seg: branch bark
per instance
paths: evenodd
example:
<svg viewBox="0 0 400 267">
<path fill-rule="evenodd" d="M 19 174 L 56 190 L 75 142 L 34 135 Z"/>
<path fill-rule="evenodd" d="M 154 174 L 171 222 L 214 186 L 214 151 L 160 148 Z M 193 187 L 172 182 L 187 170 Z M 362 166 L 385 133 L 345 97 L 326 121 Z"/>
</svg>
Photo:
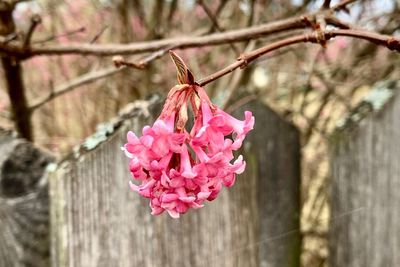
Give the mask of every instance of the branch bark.
<svg viewBox="0 0 400 267">
<path fill-rule="evenodd" d="M 339 30 L 321 31 L 317 31 L 313 33 L 299 35 L 284 39 L 270 44 L 248 53 L 241 55 L 236 62 L 235 62 L 221 70 L 209 76 L 198 81 L 197 82 L 201 87 L 219 78 L 228 74 L 238 68 L 245 68 L 249 63 L 266 54 L 277 49 L 295 44 L 307 42 L 323 44 L 327 41 L 337 36 L 344 36 L 367 40 L 376 44 L 385 46 L 390 49 L 400 52 L 400 39 L 390 36 L 362 30 L 338 29 Z"/>
<path fill-rule="evenodd" d="M 33 104 L 29 108 L 29 112 L 32 112 L 59 96 L 60 96 L 76 88 L 96 81 L 100 79 L 108 77 L 117 73 L 123 70 L 123 67 L 119 68 L 111 67 L 111 68 L 89 73 L 81 76 L 73 80 L 68 83 L 61 85 L 48 95 L 43 97 L 39 99 Z"/>
<path fill-rule="evenodd" d="M 33 138 L 31 123 L 31 114 L 28 108 L 25 92 L 25 86 L 23 81 L 21 64 L 19 59 L 7 54 L 5 55 L 1 55 L 1 60 L 4 71 L 5 79 L 7 90 L 11 104 L 11 108 L 13 113 L 13 118 L 17 131 L 21 137 L 31 141 Z M 15 26 L 12 15 L 14 6 L 14 1 L 12 4 L 2 3 L 0 11 L 1 15 L 0 24 L 0 35 L 7 36 L 15 32 Z"/>
<path fill-rule="evenodd" d="M 64 55 L 69 54 L 92 55 L 100 56 L 123 55 L 131 55 L 157 51 L 169 47 L 173 46 L 178 49 L 197 47 L 212 46 L 230 43 L 240 42 L 258 38 L 280 32 L 291 30 L 306 28 L 310 27 L 309 21 L 315 20 L 315 15 L 311 14 L 306 17 L 302 16 L 295 17 L 261 25 L 234 30 L 202 36 L 196 36 L 175 38 L 127 44 L 82 44 L 60 45 L 38 46 L 32 46 L 25 49 L 17 44 L 0 44 L 0 53 L 5 53 L 13 55 L 17 57 L 25 59 L 33 56 L 44 55 Z"/>
</svg>

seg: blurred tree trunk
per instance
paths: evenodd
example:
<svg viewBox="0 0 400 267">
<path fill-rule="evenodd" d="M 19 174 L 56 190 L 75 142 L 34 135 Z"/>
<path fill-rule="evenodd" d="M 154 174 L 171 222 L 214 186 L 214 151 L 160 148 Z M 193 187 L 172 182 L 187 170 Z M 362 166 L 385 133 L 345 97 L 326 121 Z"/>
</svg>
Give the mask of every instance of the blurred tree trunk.
<svg viewBox="0 0 400 267">
<path fill-rule="evenodd" d="M 33 138 L 31 119 L 31 113 L 28 107 L 25 92 L 25 86 L 23 80 L 23 73 L 20 60 L 12 56 L 2 54 L 1 56 L 2 66 L 4 70 L 5 79 L 5 83 L 10 100 L 13 117 L 16 129 L 20 136 L 28 140 L 32 140 Z M 12 15 L 13 9 L 13 5 L 7 2 L 2 1 L 0 4 L 0 35 L 4 37 L 9 37 L 10 35 L 15 33 L 15 26 Z"/>
</svg>

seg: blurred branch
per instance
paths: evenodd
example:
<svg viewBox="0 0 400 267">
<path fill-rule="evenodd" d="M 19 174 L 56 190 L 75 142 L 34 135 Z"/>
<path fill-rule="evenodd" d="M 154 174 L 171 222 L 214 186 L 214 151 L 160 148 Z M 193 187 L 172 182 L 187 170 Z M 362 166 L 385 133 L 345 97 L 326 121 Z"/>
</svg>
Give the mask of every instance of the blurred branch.
<svg viewBox="0 0 400 267">
<path fill-rule="evenodd" d="M 10 100 L 14 123 L 17 131 L 21 137 L 31 141 L 33 137 L 31 114 L 28 108 L 26 97 L 26 89 L 23 77 L 23 68 L 19 59 L 7 54 L 1 56 L 1 62 L 4 72 L 3 70 L 5 85 Z M 0 35 L 7 39 L 8 36 L 16 34 L 15 25 L 13 18 L 13 10 L 18 1 L 8 2 L 0 1 L 0 10 L 1 14 L 0 25 Z"/>
<path fill-rule="evenodd" d="M 207 77 L 202 79 L 197 82 L 201 87 L 233 71 L 238 68 L 245 68 L 249 63 L 266 54 L 277 49 L 295 44 L 308 42 L 322 44 L 323 46 L 325 42 L 337 36 L 344 36 L 367 40 L 376 44 L 385 46 L 390 49 L 400 52 L 400 39 L 393 37 L 367 31 L 361 30 L 340 29 L 336 30 L 324 31 L 320 30 L 313 33 L 298 35 L 281 40 L 240 56 L 236 62 L 213 74 Z"/>
<path fill-rule="evenodd" d="M 347 10 L 347 5 L 348 5 L 352 3 L 358 1 L 356 0 L 344 0 L 339 3 L 333 6 L 332 9 L 334 11 Z"/>
<path fill-rule="evenodd" d="M 69 82 L 58 87 L 48 95 L 38 100 L 28 108 L 32 112 L 59 96 L 60 96 L 76 88 L 96 81 L 100 79 L 108 77 L 122 71 L 125 68 L 118 68 L 112 67 L 106 69 L 85 74 Z"/>
<path fill-rule="evenodd" d="M 329 9 L 330 7 L 331 0 L 324 0 L 322 7 L 324 9 Z"/>
<path fill-rule="evenodd" d="M 26 49 L 30 44 L 31 39 L 34 31 L 37 26 L 37 25 L 41 23 L 41 18 L 39 15 L 35 14 L 36 15 L 33 15 L 31 19 L 31 23 L 27 33 L 23 42 L 23 48 Z"/>
<path fill-rule="evenodd" d="M 290 30 L 301 29 L 310 27 L 310 21 L 315 21 L 315 14 L 305 16 L 300 16 L 286 19 L 256 26 L 250 27 L 202 36 L 195 36 L 175 38 L 127 44 L 89 44 L 85 43 L 81 44 L 59 45 L 53 46 L 32 46 L 25 49 L 20 46 L 13 44 L 0 44 L 0 52 L 11 54 L 20 58 L 27 58 L 39 55 L 57 55 L 74 54 L 104 56 L 117 55 L 130 55 L 156 51 L 171 46 L 180 49 L 198 47 L 211 46 L 245 41 L 259 38 L 276 33 Z"/>
<path fill-rule="evenodd" d="M 203 0 L 198 0 L 197 2 L 198 4 L 204 11 L 211 21 L 212 23 L 212 28 L 217 31 L 222 32 L 225 30 L 220 27 L 220 26 L 217 19 L 212 12 L 204 2 Z"/>
<path fill-rule="evenodd" d="M 220 32 L 223 32 L 224 30 L 219 24 L 217 18 L 213 15 L 211 11 L 208 7 L 203 1 L 204 0 L 198 0 L 197 2 L 199 6 L 203 7 L 202 8 L 210 19 L 212 23 L 213 28 Z M 234 44 L 230 43 L 229 45 L 236 54 L 237 55 L 239 55 L 239 50 Z"/>
<path fill-rule="evenodd" d="M 99 38 L 105 31 L 108 27 L 107 25 L 105 26 L 103 26 L 90 41 L 89 43 L 92 44 L 96 42 Z"/>
<path fill-rule="evenodd" d="M 56 35 L 50 36 L 42 40 L 35 41 L 31 42 L 35 44 L 40 44 L 54 40 L 61 37 L 64 37 L 76 34 L 76 33 L 80 33 L 85 31 L 87 29 L 84 27 L 80 27 L 80 28 Z"/>
<path fill-rule="evenodd" d="M 144 69 L 150 62 L 159 58 L 166 54 L 172 47 L 166 49 L 158 51 L 147 56 L 140 60 L 136 63 L 130 62 L 125 61 L 121 56 L 117 56 L 112 59 L 116 67 L 113 67 L 85 74 L 63 85 L 61 85 L 53 91 L 48 95 L 38 100 L 28 108 L 32 112 L 39 108 L 45 104 L 64 94 L 73 90 L 79 87 L 96 81 L 113 75 L 120 72 L 128 67 L 132 67 L 138 69 Z"/>
<path fill-rule="evenodd" d="M 119 55 L 130 55 L 157 51 L 172 46 L 178 49 L 209 46 L 239 42 L 255 39 L 275 33 L 291 30 L 306 28 L 311 27 L 310 22 L 315 24 L 316 16 L 321 16 L 331 17 L 331 11 L 339 11 L 356 0 L 345 0 L 329 9 L 291 18 L 281 20 L 270 23 L 260 25 L 236 30 L 227 31 L 222 33 L 216 33 L 203 36 L 195 36 L 157 40 L 127 44 L 106 44 L 102 45 L 90 44 L 77 44 L 50 46 L 45 47 L 41 46 L 31 46 L 28 48 L 14 44 L 0 44 L 0 52 L 6 53 L 12 55 L 21 59 L 25 59 L 33 56 L 42 55 L 57 55 L 74 54 L 104 56 Z M 335 22 L 333 26 L 337 26 L 337 20 Z"/>
</svg>

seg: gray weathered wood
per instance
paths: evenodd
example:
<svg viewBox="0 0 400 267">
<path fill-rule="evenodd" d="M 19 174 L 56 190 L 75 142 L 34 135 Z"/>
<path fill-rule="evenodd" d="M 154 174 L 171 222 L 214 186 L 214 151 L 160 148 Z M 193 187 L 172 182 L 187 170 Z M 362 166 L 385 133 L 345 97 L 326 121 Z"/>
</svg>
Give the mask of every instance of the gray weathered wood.
<svg viewBox="0 0 400 267">
<path fill-rule="evenodd" d="M 172 219 L 166 214 L 155 217 L 151 215 L 148 200 L 140 197 L 128 188 L 130 175 L 127 169 L 127 160 L 119 148 L 125 143 L 126 130 L 132 129 L 138 134 L 144 124 L 153 122 L 153 118 L 140 115 L 124 122 L 109 127 L 110 138 L 102 138 L 100 133 L 95 139 L 106 140 L 89 151 L 84 151 L 59 165 L 58 169 L 50 179 L 52 235 L 52 260 L 54 266 L 172 266 L 272 266 L 298 266 L 300 247 L 299 222 L 300 180 L 299 136 L 296 129 L 282 120 L 274 113 L 263 105 L 254 103 L 246 107 L 253 111 L 256 118 L 256 127 L 245 143 L 243 150 L 248 165 L 246 172 L 237 178 L 235 186 L 228 190 L 223 190 L 218 198 L 199 210 L 193 210 L 176 220 Z"/>
<path fill-rule="evenodd" d="M 332 164 L 332 186 L 331 199 L 332 213 L 330 241 L 330 267 L 399 266 L 400 258 L 400 129 L 400 83 L 388 82 L 377 86 L 372 93 L 349 118 L 343 130 L 336 134 Z M 381 111 L 377 111 L 386 101 L 392 93 L 395 93 Z M 358 121 L 351 124 L 352 119 Z"/>
<path fill-rule="evenodd" d="M 0 132 L 0 266 L 4 267 L 23 266 L 49 266 L 49 218 L 48 189 L 46 180 L 44 176 L 44 172 L 47 165 L 54 160 L 52 156 L 36 148 L 31 144 L 21 139 L 17 139 L 6 134 Z"/>
</svg>

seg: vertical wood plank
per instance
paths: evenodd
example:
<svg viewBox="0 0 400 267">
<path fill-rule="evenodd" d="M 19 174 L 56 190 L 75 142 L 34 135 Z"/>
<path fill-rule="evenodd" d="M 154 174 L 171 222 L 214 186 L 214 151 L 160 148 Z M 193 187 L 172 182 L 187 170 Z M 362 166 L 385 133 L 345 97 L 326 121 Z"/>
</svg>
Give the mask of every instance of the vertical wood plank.
<svg viewBox="0 0 400 267">
<path fill-rule="evenodd" d="M 124 121 L 113 134 L 93 150 L 83 153 L 60 164 L 58 170 L 50 179 L 52 231 L 52 253 L 54 266 L 207 266 L 272 266 L 298 266 L 300 245 L 299 222 L 299 197 L 300 179 L 299 136 L 297 130 L 285 122 L 269 109 L 258 103 L 252 103 L 238 111 L 238 116 L 242 117 L 244 108 L 252 110 L 256 118 L 256 129 L 249 135 L 242 150 L 248 165 L 246 172 L 238 177 L 235 186 L 228 190 L 223 190 L 215 201 L 208 202 L 204 208 L 187 213 L 177 220 L 171 218 L 166 214 L 155 217 L 151 215 L 147 200 L 130 191 L 128 185 L 130 175 L 127 169 L 127 160 L 119 148 L 125 143 L 125 136 L 128 128 L 139 134 L 142 127 L 155 119 L 151 116 L 145 116 L 143 111 L 132 119 Z"/>
<path fill-rule="evenodd" d="M 398 252 L 400 248 L 400 196 L 399 192 L 400 188 L 400 107 L 399 82 L 386 82 L 377 86 L 372 93 L 351 116 L 348 120 L 355 119 L 360 120 L 360 116 L 365 118 L 352 126 L 348 124 L 341 132 L 336 135 L 337 139 L 333 144 L 332 163 L 332 184 L 331 199 L 332 213 L 330 243 L 330 266 L 334 267 L 357 266 L 397 266 L 400 261 L 400 256 Z M 385 106 L 386 99 L 393 95 Z M 369 111 L 365 113 L 366 107 Z"/>
</svg>

